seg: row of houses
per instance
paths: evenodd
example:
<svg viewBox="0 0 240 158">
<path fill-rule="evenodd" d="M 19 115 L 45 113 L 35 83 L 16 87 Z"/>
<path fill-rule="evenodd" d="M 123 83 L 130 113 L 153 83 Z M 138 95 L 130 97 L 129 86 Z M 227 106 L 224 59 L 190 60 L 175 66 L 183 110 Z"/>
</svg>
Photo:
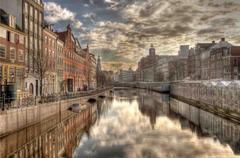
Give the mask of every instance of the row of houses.
<svg viewBox="0 0 240 158">
<path fill-rule="evenodd" d="M 20 94 L 36 96 L 52 94 L 62 92 L 61 93 L 78 91 L 83 89 L 83 87 L 92 88 L 96 87 L 96 60 L 94 55 L 89 51 L 89 47 L 83 48 L 78 40 L 74 35 L 70 25 L 68 25 L 65 31 L 58 32 L 53 30 L 52 26 L 44 22 L 44 5 L 42 0 L 21 0 L 10 2 L 6 0 L 1 0 L 0 3 L 0 85 L 15 84 L 17 87 L 17 92 Z"/>
<path fill-rule="evenodd" d="M 169 65 L 169 72 L 171 75 L 169 79 L 173 81 L 178 80 L 240 80 L 240 46 L 235 46 L 230 43 L 223 38 L 218 42 L 213 41 L 208 43 L 197 43 L 194 48 L 187 49 L 184 51 L 188 54 L 182 57 L 178 55 L 175 60 L 172 60 Z"/>
<path fill-rule="evenodd" d="M 178 55 L 156 55 L 156 50 L 152 44 L 149 50 L 149 54 L 141 59 L 138 63 L 137 70 L 130 73 L 127 71 L 122 71 L 123 75 L 121 76 L 130 76 L 131 80 L 127 79 L 126 77 L 123 79 L 120 78 L 121 71 L 116 74 L 119 79 L 118 81 L 127 82 L 137 81 L 152 82 L 164 82 L 182 80 L 240 80 L 240 46 L 235 46 L 230 43 L 223 38 L 218 42 L 213 41 L 208 43 L 198 43 L 192 48 L 189 47 L 189 45 L 181 45 L 177 54 Z"/>
</svg>

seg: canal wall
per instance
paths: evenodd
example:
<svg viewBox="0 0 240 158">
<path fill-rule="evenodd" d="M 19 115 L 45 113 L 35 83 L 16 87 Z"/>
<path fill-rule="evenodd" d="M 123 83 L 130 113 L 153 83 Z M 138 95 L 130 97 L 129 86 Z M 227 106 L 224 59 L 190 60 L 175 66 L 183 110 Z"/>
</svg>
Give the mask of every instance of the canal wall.
<svg viewBox="0 0 240 158">
<path fill-rule="evenodd" d="M 79 143 L 81 135 L 88 131 L 91 125 L 96 119 L 97 105 L 90 105 L 79 113 L 72 113 L 67 117 L 59 122 L 58 116 L 52 116 L 39 123 L 20 130 L 16 132 L 10 134 L 4 137 L 0 138 L 0 158 L 15 157 L 23 158 L 28 157 L 49 157 L 47 158 L 54 157 L 72 157 L 72 153 Z"/>
<path fill-rule="evenodd" d="M 145 89 L 154 91 L 159 92 L 169 92 L 170 90 L 170 83 L 166 82 L 116 82 L 115 84 L 114 82 L 114 87 L 121 87 L 138 88 Z"/>
<path fill-rule="evenodd" d="M 49 103 L 41 104 L 34 106 L 25 107 L 6 110 L 0 112 L 0 138 L 27 127 L 38 123 L 45 120 L 50 117 L 55 116 L 57 117 L 59 122 L 64 119 L 68 117 L 71 113 L 68 109 L 71 105 L 75 103 L 86 104 L 87 100 L 90 96 L 84 97 L 65 100 L 54 102 Z"/>
<path fill-rule="evenodd" d="M 223 118 L 206 111 L 202 110 L 201 109 L 185 103 L 171 97 L 170 102 L 170 107 L 171 115 L 173 118 L 178 117 L 180 117 L 180 122 L 182 129 L 187 128 L 192 130 L 192 131 L 197 133 L 197 135 L 205 137 L 206 136 L 213 136 L 219 140 L 222 144 L 226 145 L 230 145 L 235 154 L 239 154 L 240 152 L 239 139 L 240 141 L 240 128 L 239 124 Z M 173 112 L 176 114 L 178 115 L 174 115 Z"/>
<path fill-rule="evenodd" d="M 240 121 L 240 82 L 238 81 L 231 81 L 233 82 L 227 81 L 183 81 L 179 82 L 175 82 L 171 83 L 170 93 L 172 97 L 174 97 L 187 103 L 189 103 L 211 112 L 236 121 Z"/>
</svg>

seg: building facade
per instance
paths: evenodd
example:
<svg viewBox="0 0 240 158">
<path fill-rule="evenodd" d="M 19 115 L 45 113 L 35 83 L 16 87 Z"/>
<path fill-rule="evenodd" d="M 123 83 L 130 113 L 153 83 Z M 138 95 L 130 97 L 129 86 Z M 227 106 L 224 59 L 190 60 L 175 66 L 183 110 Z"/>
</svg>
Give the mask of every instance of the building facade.
<svg viewBox="0 0 240 158">
<path fill-rule="evenodd" d="M 57 93 L 57 57 L 60 53 L 57 50 L 58 46 L 57 43 L 58 35 L 55 33 L 53 31 L 51 27 L 46 25 L 44 28 L 43 33 L 43 40 L 44 38 L 43 47 L 43 51 L 44 49 L 43 56 L 43 61 L 45 64 L 41 66 L 45 67 L 43 71 L 46 71 L 44 72 L 43 87 L 43 94 L 46 95 Z"/>
<path fill-rule="evenodd" d="M 63 59 L 64 51 L 63 53 L 64 46 L 64 42 L 59 39 L 57 39 L 57 54 L 56 61 L 57 59 L 56 65 L 57 81 L 57 92 L 60 93 L 64 91 L 63 82 L 63 72 L 64 68 L 63 63 Z"/>
<path fill-rule="evenodd" d="M 119 81 L 122 82 L 132 82 L 136 80 L 134 80 L 135 78 L 135 72 L 130 68 L 127 70 L 120 70 L 119 75 Z"/>
<path fill-rule="evenodd" d="M 177 56 L 164 55 L 160 55 L 158 60 L 157 61 L 155 68 L 155 81 L 162 82 L 166 82 L 170 80 L 169 66 L 169 62 L 175 60 L 175 59 Z"/>
<path fill-rule="evenodd" d="M 44 12 L 44 6 L 42 0 L 23 0 L 23 16 L 22 21 L 23 25 L 23 29 L 27 36 L 25 44 L 26 53 L 25 60 L 26 68 L 27 66 L 26 72 L 25 85 L 26 85 L 25 89 L 29 92 L 30 95 L 38 96 L 42 95 L 40 93 L 40 86 L 39 75 L 39 71 L 37 67 L 37 61 L 39 57 L 43 52 L 43 34 Z"/>
<path fill-rule="evenodd" d="M 136 78 L 138 81 L 142 81 L 151 82 L 155 81 L 155 68 L 157 61 L 159 58 L 158 54 L 157 56 L 155 50 L 155 49 L 153 45 L 151 45 L 151 48 L 149 50 L 149 54 L 145 57 L 144 57 L 139 61 L 137 70 L 136 74 Z"/>
<path fill-rule="evenodd" d="M 88 84 L 90 84 L 92 76 L 90 76 L 91 74 L 91 57 L 88 46 L 87 47 L 86 49 L 82 49 L 80 44 L 78 40 L 76 39 L 72 33 L 72 30 L 69 24 L 66 31 L 60 32 L 56 32 L 59 38 L 59 40 L 63 41 L 64 45 L 62 58 L 64 67 L 63 70 L 63 91 L 66 92 L 72 92 L 79 91 L 83 89 L 85 90 L 88 86 Z M 95 71 L 96 73 L 96 70 L 92 70 Z"/>
<path fill-rule="evenodd" d="M 20 92 L 24 91 L 24 85 L 25 63 L 25 59 L 24 61 L 25 53 L 25 33 L 20 30 L 16 23 L 16 17 L 6 13 L 5 11 L 1 10 L 0 11 L 0 85 L 15 84 L 18 91 L 19 92 L 20 90 Z"/>
</svg>

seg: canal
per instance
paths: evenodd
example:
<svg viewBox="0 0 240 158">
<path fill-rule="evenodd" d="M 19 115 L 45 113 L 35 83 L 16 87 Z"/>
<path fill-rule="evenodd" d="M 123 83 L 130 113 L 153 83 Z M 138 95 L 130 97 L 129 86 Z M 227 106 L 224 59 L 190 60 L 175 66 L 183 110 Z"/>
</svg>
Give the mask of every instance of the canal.
<svg viewBox="0 0 240 158">
<path fill-rule="evenodd" d="M 27 157 L 54 157 L 97 158 L 196 158 L 234 158 L 240 156 L 240 124 L 225 119 L 172 98 L 167 94 L 162 94 L 150 91 L 135 89 L 118 89 L 113 91 L 105 93 L 103 97 L 99 96 L 96 102 L 89 104 L 86 109 L 82 110 L 78 113 L 66 111 L 67 116 L 66 119 L 62 119 L 57 116 L 53 116 L 39 123 L 11 134 L 0 139 L 0 158 L 11 157 L 18 157 L 22 158 Z"/>
<path fill-rule="evenodd" d="M 104 101 L 102 107 L 104 107 L 101 112 L 98 119 L 91 129 L 88 135 L 83 135 L 80 143 L 74 153 L 74 157 L 78 158 L 119 158 L 123 157 L 130 158 L 187 158 L 200 157 L 206 158 L 210 157 L 219 158 L 225 158 L 238 157 L 240 150 L 240 125 L 221 118 L 217 116 L 194 107 L 174 99 L 165 94 L 161 94 L 153 92 L 149 92 L 142 90 L 130 89 L 132 90 L 120 90 L 114 91 L 113 97 L 107 98 Z"/>
</svg>

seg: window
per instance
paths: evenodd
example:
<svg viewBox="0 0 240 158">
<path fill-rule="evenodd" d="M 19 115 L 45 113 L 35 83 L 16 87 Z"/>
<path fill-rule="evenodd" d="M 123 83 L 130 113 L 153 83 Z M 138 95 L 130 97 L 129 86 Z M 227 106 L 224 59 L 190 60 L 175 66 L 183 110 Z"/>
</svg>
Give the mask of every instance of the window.
<svg viewBox="0 0 240 158">
<path fill-rule="evenodd" d="M 37 38 L 34 38 L 34 46 L 35 50 L 39 48 L 38 47 Z"/>
<path fill-rule="evenodd" d="M 25 30 L 28 30 L 28 19 L 29 18 L 25 17 L 24 26 L 25 26 Z"/>
<path fill-rule="evenodd" d="M 9 26 L 13 28 L 17 27 L 16 26 L 16 17 L 10 15 L 9 18 Z"/>
<path fill-rule="evenodd" d="M 24 6 L 25 12 L 27 15 L 28 13 L 28 5 L 29 4 L 25 3 L 25 8 Z"/>
<path fill-rule="evenodd" d="M 10 42 L 15 43 L 15 34 L 14 33 L 10 33 Z"/>
<path fill-rule="evenodd" d="M 33 49 L 33 38 L 34 37 L 30 36 L 29 41 L 30 49 Z"/>
<path fill-rule="evenodd" d="M 46 35 L 45 37 L 45 42 L 46 46 L 48 42 L 48 39 Z"/>
<path fill-rule="evenodd" d="M 30 16 L 33 16 L 33 8 L 34 7 L 30 6 Z"/>
<path fill-rule="evenodd" d="M 42 30 L 40 25 L 39 27 L 39 37 L 43 36 L 42 35 Z"/>
<path fill-rule="evenodd" d="M 6 38 L 7 32 L 8 31 L 2 28 L 0 28 L 0 37 L 7 39 Z"/>
<path fill-rule="evenodd" d="M 34 22 L 30 21 L 30 30 L 32 33 L 33 29 L 33 23 Z"/>
<path fill-rule="evenodd" d="M 19 42 L 19 35 L 15 34 L 15 43 L 18 44 Z"/>
<path fill-rule="evenodd" d="M 9 71 L 10 73 L 10 77 L 9 75 L 10 79 L 9 77 L 10 81 L 10 82 L 14 82 L 15 80 L 15 68 L 14 67 L 10 67 Z"/>
<path fill-rule="evenodd" d="M 10 41 L 10 31 L 7 31 L 7 41 Z"/>
<path fill-rule="evenodd" d="M 19 42 L 20 44 L 24 44 L 24 36 L 20 35 L 19 38 Z"/>
<path fill-rule="evenodd" d="M 5 58 L 6 56 L 6 46 L 0 45 L 0 58 Z"/>
<path fill-rule="evenodd" d="M 25 64 L 28 65 L 28 54 L 29 53 L 25 52 Z"/>
<path fill-rule="evenodd" d="M 41 24 L 42 20 L 42 13 L 39 13 L 39 21 Z"/>
<path fill-rule="evenodd" d="M 18 57 L 18 61 L 20 62 L 24 62 L 24 54 L 23 50 L 19 50 Z"/>
<path fill-rule="evenodd" d="M 3 73 L 3 67 L 4 66 L 0 65 L 0 84 L 1 84 L 3 80 L 2 81 Z"/>
<path fill-rule="evenodd" d="M 34 18 L 37 19 L 38 15 L 38 10 L 36 8 L 35 11 Z"/>
<path fill-rule="evenodd" d="M 16 59 L 16 49 L 14 48 L 10 48 L 10 59 Z"/>
<path fill-rule="evenodd" d="M 38 28 L 36 22 L 34 26 L 35 28 L 34 27 L 35 30 L 34 31 L 36 35 L 38 32 Z"/>
<path fill-rule="evenodd" d="M 41 51 L 42 47 L 42 42 L 43 41 L 39 40 L 39 48 Z"/>
<path fill-rule="evenodd" d="M 29 39 L 25 38 L 25 47 L 28 48 L 28 40 Z"/>
</svg>

